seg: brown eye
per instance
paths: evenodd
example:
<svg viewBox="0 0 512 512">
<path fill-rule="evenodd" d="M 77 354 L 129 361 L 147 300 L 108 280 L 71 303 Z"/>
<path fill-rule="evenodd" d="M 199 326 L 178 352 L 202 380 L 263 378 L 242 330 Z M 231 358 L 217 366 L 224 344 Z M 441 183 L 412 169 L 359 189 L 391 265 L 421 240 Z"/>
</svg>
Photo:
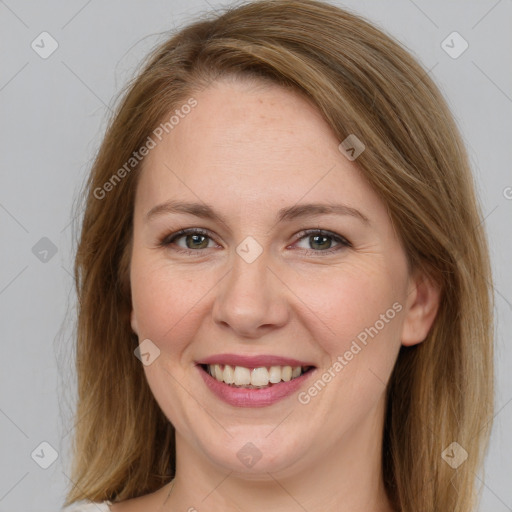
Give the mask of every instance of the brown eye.
<svg viewBox="0 0 512 512">
<path fill-rule="evenodd" d="M 189 234 L 179 238 L 185 238 L 185 243 L 187 248 L 192 249 L 202 249 L 208 247 L 208 238 L 204 235 L 199 235 L 195 234 L 191 235 Z"/>
<path fill-rule="evenodd" d="M 185 229 L 164 238 L 159 244 L 164 247 L 173 245 L 176 246 L 177 250 L 182 250 L 186 251 L 189 250 L 193 251 L 210 248 L 209 243 L 213 241 L 207 232 L 197 229 Z"/>
<path fill-rule="evenodd" d="M 337 234 L 321 230 L 314 230 L 307 232 L 303 232 L 298 244 L 300 248 L 310 252 L 329 252 L 329 253 L 337 251 L 345 247 L 349 247 L 352 245 L 345 238 Z M 299 243 L 304 243 L 304 245 L 300 247 Z"/>
</svg>

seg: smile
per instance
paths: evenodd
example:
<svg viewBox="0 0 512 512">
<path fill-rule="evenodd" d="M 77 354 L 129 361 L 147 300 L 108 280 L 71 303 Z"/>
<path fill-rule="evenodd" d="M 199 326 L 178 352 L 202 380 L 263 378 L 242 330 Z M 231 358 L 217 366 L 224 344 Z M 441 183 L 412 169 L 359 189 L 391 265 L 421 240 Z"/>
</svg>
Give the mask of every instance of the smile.
<svg viewBox="0 0 512 512">
<path fill-rule="evenodd" d="M 246 389 L 259 389 L 272 386 L 281 382 L 287 382 L 299 377 L 313 367 L 308 366 L 304 367 L 298 366 L 280 366 L 260 367 L 251 369 L 243 366 L 237 366 L 214 364 L 212 365 L 206 365 L 202 368 L 218 381 L 236 387 L 242 387 Z"/>
<path fill-rule="evenodd" d="M 239 407 L 262 407 L 271 405 L 297 392 L 314 373 L 317 368 L 309 363 L 291 359 L 272 356 L 247 356 L 220 354 L 204 360 L 198 361 L 196 365 L 203 380 L 209 390 L 218 398 L 232 406 Z"/>
</svg>

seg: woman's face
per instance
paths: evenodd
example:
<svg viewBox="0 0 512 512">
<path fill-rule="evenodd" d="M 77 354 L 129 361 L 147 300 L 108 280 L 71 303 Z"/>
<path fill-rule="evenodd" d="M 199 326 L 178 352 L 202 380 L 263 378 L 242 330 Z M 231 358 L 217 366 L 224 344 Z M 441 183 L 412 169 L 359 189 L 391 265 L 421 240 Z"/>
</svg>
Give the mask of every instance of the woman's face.
<svg viewBox="0 0 512 512">
<path fill-rule="evenodd" d="M 132 327 L 139 337 L 147 380 L 160 407 L 177 430 L 178 448 L 206 464 L 256 476 L 271 471 L 294 472 L 328 460 L 329 456 L 381 437 L 385 388 L 402 342 L 416 343 L 426 335 L 430 323 L 414 324 L 416 284 L 408 274 L 406 256 L 394 232 L 386 208 L 360 174 L 355 161 L 350 161 L 338 148 L 340 143 L 317 111 L 300 96 L 277 86 L 256 87 L 246 82 L 221 80 L 194 96 L 198 105 L 182 110 L 179 121 L 147 155 L 137 191 L 134 216 L 134 241 L 131 265 Z M 192 231 L 172 238 L 182 228 Z M 249 381 L 263 387 L 247 388 Z"/>
</svg>

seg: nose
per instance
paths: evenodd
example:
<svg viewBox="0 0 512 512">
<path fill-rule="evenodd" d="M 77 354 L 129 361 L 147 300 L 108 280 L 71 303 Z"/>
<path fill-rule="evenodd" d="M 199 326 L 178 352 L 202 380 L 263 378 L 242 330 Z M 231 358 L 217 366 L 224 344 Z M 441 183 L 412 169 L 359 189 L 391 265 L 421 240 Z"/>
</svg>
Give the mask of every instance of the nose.
<svg viewBox="0 0 512 512">
<path fill-rule="evenodd" d="M 231 329 L 238 338 L 255 339 L 286 324 L 289 317 L 289 307 L 286 296 L 286 287 L 275 275 L 275 270 L 270 268 L 265 254 L 261 254 L 255 261 L 248 263 L 235 253 L 231 271 L 218 285 L 212 312 L 214 322 L 224 329 Z"/>
</svg>

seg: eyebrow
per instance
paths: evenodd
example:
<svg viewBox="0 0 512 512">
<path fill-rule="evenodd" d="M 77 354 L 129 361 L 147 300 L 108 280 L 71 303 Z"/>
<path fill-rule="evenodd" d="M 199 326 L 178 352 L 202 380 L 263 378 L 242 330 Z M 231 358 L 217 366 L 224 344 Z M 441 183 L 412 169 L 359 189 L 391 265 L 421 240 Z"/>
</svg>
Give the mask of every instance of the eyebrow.
<svg viewBox="0 0 512 512">
<path fill-rule="evenodd" d="M 277 222 L 288 221 L 302 217 L 326 214 L 335 214 L 349 216 L 356 218 L 368 225 L 371 224 L 368 217 L 358 210 L 343 204 L 315 203 L 310 203 L 283 208 L 278 211 L 277 218 Z M 162 214 L 179 213 L 183 213 L 193 215 L 198 217 L 212 220 L 227 224 L 226 219 L 214 210 L 211 206 L 204 204 L 171 200 L 155 206 L 145 215 L 145 223 L 153 218 Z"/>
</svg>

